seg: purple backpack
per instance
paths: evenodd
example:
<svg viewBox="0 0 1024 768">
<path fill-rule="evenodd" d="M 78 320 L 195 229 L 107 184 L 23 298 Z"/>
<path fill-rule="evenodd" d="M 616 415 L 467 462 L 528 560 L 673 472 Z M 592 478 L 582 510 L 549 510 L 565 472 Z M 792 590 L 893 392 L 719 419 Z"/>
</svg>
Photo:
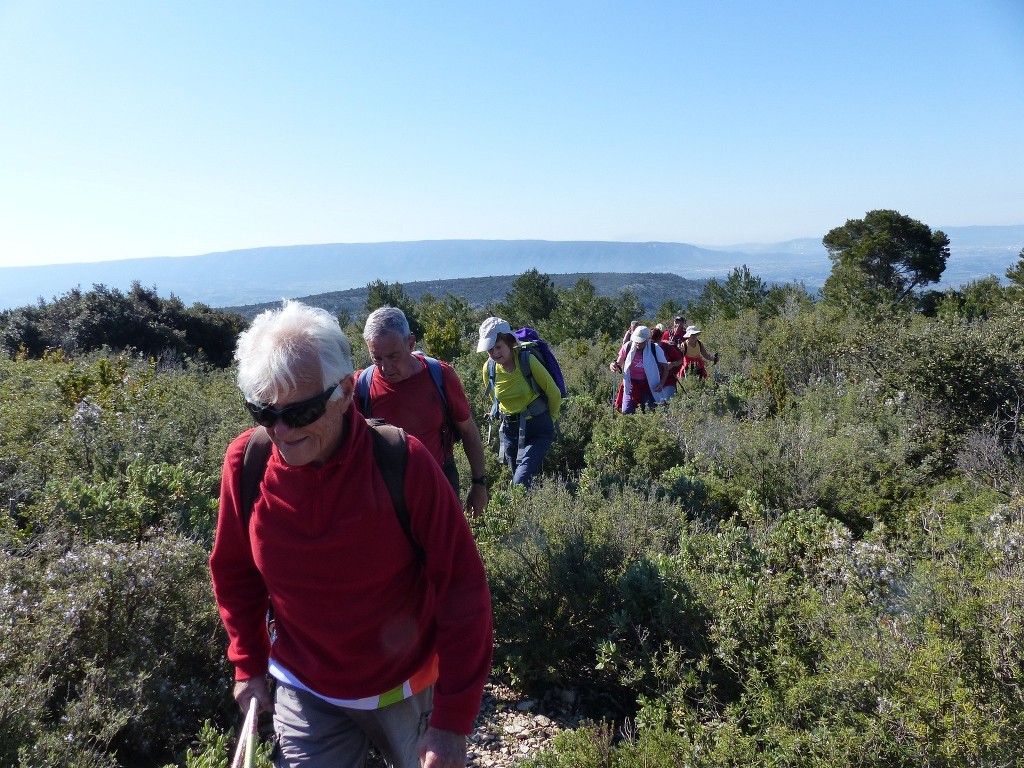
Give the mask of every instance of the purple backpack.
<svg viewBox="0 0 1024 768">
<path fill-rule="evenodd" d="M 546 341 L 541 338 L 535 329 L 524 327 L 514 332 L 515 337 L 519 340 L 520 344 L 540 358 L 544 366 L 558 387 L 562 397 L 567 397 L 567 391 L 562 373 L 558 362 Z"/>
</svg>

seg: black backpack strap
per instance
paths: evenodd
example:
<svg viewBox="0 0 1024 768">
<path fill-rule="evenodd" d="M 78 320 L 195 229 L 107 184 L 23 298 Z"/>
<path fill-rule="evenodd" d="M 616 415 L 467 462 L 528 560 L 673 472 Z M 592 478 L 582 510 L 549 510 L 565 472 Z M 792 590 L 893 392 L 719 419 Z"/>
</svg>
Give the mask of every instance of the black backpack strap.
<svg viewBox="0 0 1024 768">
<path fill-rule="evenodd" d="M 241 497 L 243 521 L 247 530 L 256 499 L 259 494 L 259 488 L 267 466 L 272 449 L 272 443 L 266 429 L 259 425 L 250 436 L 246 444 L 243 456 Z"/>
<path fill-rule="evenodd" d="M 404 431 L 379 419 L 368 419 L 367 423 L 371 430 L 374 459 L 388 490 L 398 521 L 418 560 L 422 565 L 426 559 L 425 552 L 416 541 L 412 533 L 409 512 L 405 502 L 404 485 L 407 462 L 407 444 Z"/>
<path fill-rule="evenodd" d="M 242 504 L 242 519 L 247 539 L 249 536 L 249 525 L 254 507 L 272 450 L 272 442 L 266 429 L 258 425 L 247 441 L 243 455 L 241 496 Z M 266 620 L 271 639 L 274 637 L 274 607 L 268 600 Z"/>
<path fill-rule="evenodd" d="M 440 361 L 424 354 L 422 358 L 440 396 L 443 413 L 443 425 L 441 431 L 441 441 L 443 450 L 446 454 L 451 451 L 456 441 L 460 436 L 448 400 L 444 384 L 444 373 Z"/>
</svg>

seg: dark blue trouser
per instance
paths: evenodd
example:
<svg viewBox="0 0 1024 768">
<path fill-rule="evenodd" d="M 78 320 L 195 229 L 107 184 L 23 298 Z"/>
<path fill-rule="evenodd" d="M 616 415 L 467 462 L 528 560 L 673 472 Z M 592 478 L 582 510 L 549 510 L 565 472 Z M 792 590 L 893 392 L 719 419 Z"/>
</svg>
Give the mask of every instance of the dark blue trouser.
<svg viewBox="0 0 1024 768">
<path fill-rule="evenodd" d="M 554 437 L 554 426 L 549 412 L 546 411 L 525 420 L 525 441 L 521 451 L 519 447 L 519 438 L 520 420 L 518 416 L 512 416 L 504 419 L 499 432 L 502 452 L 506 462 L 514 472 L 513 484 L 520 484 L 529 487 L 534 477 L 540 473 L 543 459 L 550 448 Z"/>
</svg>

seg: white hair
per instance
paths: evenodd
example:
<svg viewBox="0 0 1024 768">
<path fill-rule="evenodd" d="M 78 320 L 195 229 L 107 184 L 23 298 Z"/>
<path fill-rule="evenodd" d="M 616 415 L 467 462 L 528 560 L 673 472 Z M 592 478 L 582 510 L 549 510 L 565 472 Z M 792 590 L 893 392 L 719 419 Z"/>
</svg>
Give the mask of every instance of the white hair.
<svg viewBox="0 0 1024 768">
<path fill-rule="evenodd" d="M 317 376 L 325 390 L 353 373 L 350 343 L 334 317 L 328 311 L 285 299 L 280 309 L 265 311 L 256 317 L 249 328 L 239 336 L 234 356 L 238 366 L 237 383 L 246 399 L 255 402 L 274 403 L 287 394 L 301 382 L 315 381 Z M 340 388 L 332 396 L 332 400 L 341 396 Z"/>
</svg>

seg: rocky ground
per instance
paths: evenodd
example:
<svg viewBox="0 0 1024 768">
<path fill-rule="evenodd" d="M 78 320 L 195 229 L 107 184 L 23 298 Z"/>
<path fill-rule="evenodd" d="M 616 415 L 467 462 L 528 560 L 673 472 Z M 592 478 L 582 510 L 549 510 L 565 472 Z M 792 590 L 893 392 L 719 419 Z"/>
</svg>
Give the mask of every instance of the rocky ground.
<svg viewBox="0 0 1024 768">
<path fill-rule="evenodd" d="M 581 720 L 574 714 L 576 701 L 572 692 L 551 693 L 541 701 L 521 697 L 517 692 L 497 681 L 491 681 L 485 688 L 480 714 L 477 719 L 474 732 L 468 739 L 468 765 L 472 768 L 510 768 L 517 765 L 524 758 L 535 755 L 560 731 L 576 727 Z M 382 768 L 382 761 L 370 759 L 369 768 Z"/>
<path fill-rule="evenodd" d="M 481 711 L 476 723 L 476 730 L 469 738 L 468 750 L 469 758 L 467 765 L 476 768 L 504 768 L 517 765 L 520 759 L 537 754 L 560 731 L 576 727 L 580 720 L 575 714 L 575 696 L 570 692 L 547 696 L 543 701 L 523 698 L 511 689 L 497 682 L 490 682 L 485 689 Z"/>
</svg>

